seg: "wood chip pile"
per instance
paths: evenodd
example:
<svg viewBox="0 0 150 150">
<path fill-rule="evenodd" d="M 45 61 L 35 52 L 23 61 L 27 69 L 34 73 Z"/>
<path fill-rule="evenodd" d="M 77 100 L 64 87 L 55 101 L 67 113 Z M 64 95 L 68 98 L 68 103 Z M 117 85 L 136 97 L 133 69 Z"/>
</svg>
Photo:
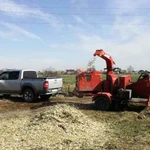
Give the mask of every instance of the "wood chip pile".
<svg viewBox="0 0 150 150">
<path fill-rule="evenodd" d="M 32 117 L 27 115 L 22 117 L 18 116 L 14 116 L 10 118 L 1 118 L 0 123 L 0 150 L 13 149 L 17 149 L 21 150 L 32 149 L 60 149 L 98 149 L 104 145 L 108 140 L 109 135 L 108 134 L 109 126 L 105 123 L 95 121 L 87 116 L 80 110 L 73 106 L 65 104 L 56 104 L 58 105 L 48 107 L 46 110 L 39 112 Z"/>
</svg>

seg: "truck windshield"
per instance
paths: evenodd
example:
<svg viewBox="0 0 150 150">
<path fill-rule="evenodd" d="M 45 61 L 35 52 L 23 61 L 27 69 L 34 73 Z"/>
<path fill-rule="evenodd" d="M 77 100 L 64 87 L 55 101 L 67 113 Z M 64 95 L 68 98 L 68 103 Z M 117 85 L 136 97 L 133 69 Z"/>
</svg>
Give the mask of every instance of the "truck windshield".
<svg viewBox="0 0 150 150">
<path fill-rule="evenodd" d="M 23 79 L 30 79 L 37 78 L 37 74 L 36 71 L 24 71 L 23 74 Z"/>
</svg>

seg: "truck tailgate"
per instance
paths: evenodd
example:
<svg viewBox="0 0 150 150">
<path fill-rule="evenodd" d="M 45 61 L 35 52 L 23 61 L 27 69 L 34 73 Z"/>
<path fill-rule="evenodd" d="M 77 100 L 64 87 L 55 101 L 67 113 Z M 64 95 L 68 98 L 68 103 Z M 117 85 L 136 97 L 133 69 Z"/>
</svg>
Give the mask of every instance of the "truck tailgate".
<svg viewBox="0 0 150 150">
<path fill-rule="evenodd" d="M 62 81 L 63 83 L 62 78 L 50 78 L 48 79 L 47 79 L 49 83 L 49 89 L 55 89 L 62 88 L 62 83 L 63 85 Z"/>
</svg>

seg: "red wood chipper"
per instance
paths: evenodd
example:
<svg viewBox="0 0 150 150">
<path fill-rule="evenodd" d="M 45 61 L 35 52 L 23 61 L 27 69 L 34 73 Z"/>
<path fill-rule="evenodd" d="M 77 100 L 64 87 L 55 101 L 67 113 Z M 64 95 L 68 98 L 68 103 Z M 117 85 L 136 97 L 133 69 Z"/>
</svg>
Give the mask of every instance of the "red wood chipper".
<svg viewBox="0 0 150 150">
<path fill-rule="evenodd" d="M 148 73 L 147 72 L 143 72 L 139 77 L 137 81 L 133 83 L 131 81 L 131 76 L 126 75 L 122 76 L 117 76 L 113 71 L 117 68 L 113 68 L 114 64 L 113 58 L 102 50 L 96 50 L 96 51 L 93 56 L 98 56 L 105 60 L 106 62 L 106 79 L 102 81 L 102 72 L 96 71 L 88 71 L 82 72 L 76 75 L 76 86 L 74 92 L 75 95 L 79 97 L 88 96 L 92 96 L 92 98 L 96 105 L 99 110 L 108 110 L 113 107 L 115 108 L 119 108 L 123 105 L 127 105 L 131 102 L 136 103 L 140 103 L 146 106 L 150 106 L 150 78 Z"/>
</svg>

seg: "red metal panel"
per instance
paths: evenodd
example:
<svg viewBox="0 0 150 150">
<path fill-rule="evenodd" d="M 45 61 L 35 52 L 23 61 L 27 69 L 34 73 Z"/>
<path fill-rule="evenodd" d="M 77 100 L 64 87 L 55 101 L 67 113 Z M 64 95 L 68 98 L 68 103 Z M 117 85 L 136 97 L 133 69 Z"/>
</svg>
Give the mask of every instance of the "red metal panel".
<svg viewBox="0 0 150 150">
<path fill-rule="evenodd" d="M 88 92 L 99 91 L 101 90 L 102 80 L 102 73 L 98 71 L 93 71 L 95 72 L 84 72 L 80 73 L 77 77 L 77 88 L 79 92 Z"/>
<path fill-rule="evenodd" d="M 119 77 L 119 88 L 121 88 L 125 89 L 127 85 L 131 84 L 131 76 L 123 76 Z"/>
<path fill-rule="evenodd" d="M 132 96 L 134 97 L 147 98 L 150 94 L 150 78 L 148 75 L 148 77 L 140 79 L 134 83 L 131 84 L 127 86 L 128 89 L 132 89 Z"/>
</svg>

